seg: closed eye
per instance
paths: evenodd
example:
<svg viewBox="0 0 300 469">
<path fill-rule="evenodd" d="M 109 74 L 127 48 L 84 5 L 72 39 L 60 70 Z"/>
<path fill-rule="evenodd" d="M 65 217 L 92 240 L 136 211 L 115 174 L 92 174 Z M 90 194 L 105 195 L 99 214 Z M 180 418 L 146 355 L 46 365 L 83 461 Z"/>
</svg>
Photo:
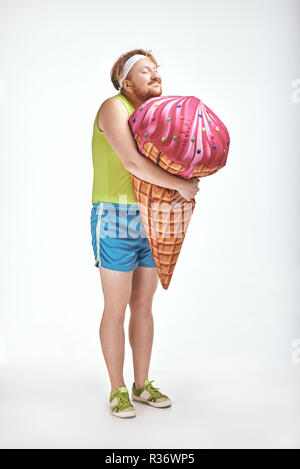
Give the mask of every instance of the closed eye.
<svg viewBox="0 0 300 469">
<path fill-rule="evenodd" d="M 145 71 L 146 70 L 152 70 L 150 67 L 145 67 L 143 74 Z M 161 65 L 159 65 L 153 70 L 157 71 L 158 71 L 158 67 Z"/>
</svg>

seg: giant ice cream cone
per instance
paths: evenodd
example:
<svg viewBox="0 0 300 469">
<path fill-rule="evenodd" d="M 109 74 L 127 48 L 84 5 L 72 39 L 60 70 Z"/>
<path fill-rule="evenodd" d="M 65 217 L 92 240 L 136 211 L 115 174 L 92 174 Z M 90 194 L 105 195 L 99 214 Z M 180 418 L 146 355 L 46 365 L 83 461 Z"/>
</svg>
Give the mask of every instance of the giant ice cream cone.
<svg viewBox="0 0 300 469">
<path fill-rule="evenodd" d="M 177 204 L 171 207 L 171 197 L 175 191 L 171 190 L 146 182 L 131 174 L 132 184 L 135 195 L 138 203 L 141 219 L 146 233 L 162 287 L 168 289 L 173 273 L 184 239 L 195 205 L 195 199 L 182 205 Z"/>
<path fill-rule="evenodd" d="M 170 173 L 188 179 L 194 177 L 203 177 L 213 174 L 226 164 L 230 140 L 227 129 L 217 116 L 200 100 L 193 96 L 161 96 L 146 101 L 132 113 L 129 119 L 129 125 L 140 153 Z M 195 198 L 181 205 L 171 205 L 171 199 L 175 191 L 146 182 L 131 174 L 132 185 L 138 204 L 142 221 L 161 283 L 164 289 L 168 289 L 174 270 L 195 205 Z"/>
</svg>

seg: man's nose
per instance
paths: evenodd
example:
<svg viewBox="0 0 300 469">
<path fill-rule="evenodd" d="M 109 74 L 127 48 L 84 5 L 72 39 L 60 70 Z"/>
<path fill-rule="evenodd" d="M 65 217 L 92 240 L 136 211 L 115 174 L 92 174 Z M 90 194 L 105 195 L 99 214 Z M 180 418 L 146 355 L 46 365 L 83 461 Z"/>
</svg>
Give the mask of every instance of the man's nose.
<svg viewBox="0 0 300 469">
<path fill-rule="evenodd" d="M 153 72 L 152 75 L 152 79 L 155 78 L 159 78 L 161 81 L 161 77 L 159 73 L 157 72 Z"/>
</svg>

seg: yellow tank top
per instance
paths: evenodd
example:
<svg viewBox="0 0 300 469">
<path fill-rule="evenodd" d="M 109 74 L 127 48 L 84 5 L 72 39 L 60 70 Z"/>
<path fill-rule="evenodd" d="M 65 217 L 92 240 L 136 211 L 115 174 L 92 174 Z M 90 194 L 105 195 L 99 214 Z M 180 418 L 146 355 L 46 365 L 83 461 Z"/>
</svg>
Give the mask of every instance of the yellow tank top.
<svg viewBox="0 0 300 469">
<path fill-rule="evenodd" d="M 92 154 L 94 174 L 93 178 L 92 203 L 101 202 L 106 202 L 132 204 L 137 202 L 132 186 L 130 173 L 125 168 L 121 160 L 109 144 L 104 133 L 99 129 L 97 121 L 98 115 L 98 111 L 94 121 L 92 141 Z M 132 103 L 122 94 L 118 94 L 114 96 L 122 101 L 126 107 L 129 117 L 134 110 Z"/>
</svg>

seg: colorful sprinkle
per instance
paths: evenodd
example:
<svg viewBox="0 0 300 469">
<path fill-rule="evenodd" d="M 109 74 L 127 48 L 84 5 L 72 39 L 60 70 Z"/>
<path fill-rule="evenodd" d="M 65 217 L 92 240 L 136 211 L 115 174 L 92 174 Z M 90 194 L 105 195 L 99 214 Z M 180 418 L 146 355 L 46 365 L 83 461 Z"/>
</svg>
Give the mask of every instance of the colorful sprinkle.
<svg viewBox="0 0 300 469">
<path fill-rule="evenodd" d="M 212 148 L 215 149 L 216 147 L 215 143 Z"/>
<path fill-rule="evenodd" d="M 166 139 L 166 137 L 163 137 L 160 139 L 164 142 Z"/>
<path fill-rule="evenodd" d="M 212 122 L 211 119 L 208 119 L 208 121 L 211 125 Z"/>
<path fill-rule="evenodd" d="M 177 108 L 181 107 L 181 104 L 179 104 L 176 106 Z"/>
<path fill-rule="evenodd" d="M 177 136 L 173 136 L 173 140 L 177 140 L 179 138 Z"/>
<path fill-rule="evenodd" d="M 199 117 L 202 118 L 202 114 L 199 114 Z"/>
<path fill-rule="evenodd" d="M 194 142 L 195 140 L 194 136 L 193 138 L 192 136 L 191 141 Z"/>
<path fill-rule="evenodd" d="M 135 117 L 134 119 L 133 117 L 133 124 L 136 120 Z"/>
<path fill-rule="evenodd" d="M 205 127 L 202 127 L 202 131 L 205 132 L 206 131 Z"/>
<path fill-rule="evenodd" d="M 156 103 L 155 102 L 154 107 L 157 107 L 159 104 L 160 103 Z"/>
<path fill-rule="evenodd" d="M 224 148 L 223 150 L 223 154 L 225 154 L 226 150 Z"/>
<path fill-rule="evenodd" d="M 148 135 L 147 131 L 144 135 L 144 137 L 147 137 Z"/>
<path fill-rule="evenodd" d="M 154 121 L 152 120 L 156 120 L 155 119 L 154 115 L 151 120 Z"/>
<path fill-rule="evenodd" d="M 169 117 L 168 116 L 167 121 L 170 121 L 171 119 L 171 117 Z"/>
<path fill-rule="evenodd" d="M 227 145 L 229 145 L 229 141 L 227 141 Z"/>
<path fill-rule="evenodd" d="M 183 117 L 181 114 L 180 119 L 184 119 L 184 115 Z"/>
<path fill-rule="evenodd" d="M 216 127 L 216 130 L 219 131 L 219 127 Z"/>
<path fill-rule="evenodd" d="M 197 154 L 200 154 L 201 153 L 201 149 L 197 149 Z"/>
<path fill-rule="evenodd" d="M 140 107 L 139 110 L 141 111 L 143 108 L 144 107 Z"/>
</svg>

